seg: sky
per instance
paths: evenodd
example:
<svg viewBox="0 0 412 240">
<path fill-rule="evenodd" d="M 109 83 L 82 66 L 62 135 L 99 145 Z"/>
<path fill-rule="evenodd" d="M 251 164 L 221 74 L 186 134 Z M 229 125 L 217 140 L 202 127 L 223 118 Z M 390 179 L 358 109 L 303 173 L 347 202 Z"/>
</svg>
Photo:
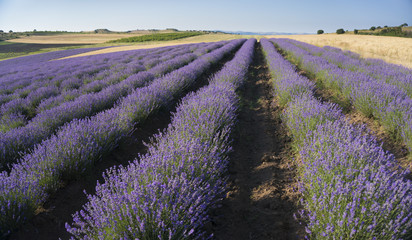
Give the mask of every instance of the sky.
<svg viewBox="0 0 412 240">
<path fill-rule="evenodd" d="M 412 26 L 412 0 L 268 0 L 256 0 L 252 1 L 238 0 L 176 0 L 172 1 L 160 0 L 60 0 L 0 0 L 0 30 L 27 31 L 37 30 L 88 31 L 104 28 L 114 31 L 123 31 L 141 29 L 155 29 L 176 28 L 180 30 L 210 30 L 266 32 L 307 33 L 316 33 L 320 28 L 326 32 L 335 32 L 339 27 L 348 30 L 369 28 L 373 26 L 398 26 L 404 23 Z"/>
</svg>

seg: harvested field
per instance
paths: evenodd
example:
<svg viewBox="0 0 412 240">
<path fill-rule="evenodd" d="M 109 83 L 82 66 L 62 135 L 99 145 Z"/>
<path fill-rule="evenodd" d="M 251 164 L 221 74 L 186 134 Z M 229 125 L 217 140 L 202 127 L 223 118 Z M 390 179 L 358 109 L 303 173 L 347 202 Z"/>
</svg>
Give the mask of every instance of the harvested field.
<svg viewBox="0 0 412 240">
<path fill-rule="evenodd" d="M 335 34 L 324 34 L 320 35 L 284 35 L 264 36 L 270 38 L 270 37 L 279 38 L 283 37 L 305 42 L 318 46 L 331 46 L 340 48 L 358 53 L 365 58 L 378 58 L 394 64 L 400 64 L 407 67 L 412 68 L 412 39 L 410 38 L 379 36 L 356 35 L 352 34 L 343 34 L 339 35 Z"/>
<path fill-rule="evenodd" d="M 45 44 L 97 44 L 106 42 L 112 40 L 133 36 L 138 36 L 146 34 L 144 33 L 138 33 L 134 34 L 128 33 L 120 34 L 116 33 L 110 34 L 91 34 L 85 33 L 83 34 L 63 34 L 59 35 L 37 36 L 32 36 L 9 40 L 9 42 L 22 43 Z"/>
</svg>

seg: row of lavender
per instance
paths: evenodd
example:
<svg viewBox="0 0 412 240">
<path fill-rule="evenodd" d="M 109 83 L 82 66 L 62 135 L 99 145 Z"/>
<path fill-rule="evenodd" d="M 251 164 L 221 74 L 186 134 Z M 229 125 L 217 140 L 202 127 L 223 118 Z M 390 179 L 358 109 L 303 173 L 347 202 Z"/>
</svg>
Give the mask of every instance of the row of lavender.
<svg viewBox="0 0 412 240">
<path fill-rule="evenodd" d="M 123 52 L 125 57 L 118 53 L 120 52 L 105 54 L 109 58 L 98 58 L 91 56 L 78 58 L 76 61 L 73 59 L 66 59 L 63 61 L 48 61 L 69 55 L 75 54 L 81 50 L 69 50 L 60 52 L 43 54 L 25 57 L 4 61 L 0 63 L 0 84 L 1 88 L 0 93 L 12 93 L 17 90 L 33 84 L 33 80 L 43 81 L 48 78 L 53 78 L 61 74 L 65 74 L 72 73 L 72 77 L 77 75 L 81 76 L 86 74 L 89 69 L 91 73 L 98 67 L 107 63 L 110 65 L 118 63 L 113 60 L 123 60 L 125 63 L 135 61 L 134 56 L 139 55 L 140 59 L 145 57 L 141 54 L 161 53 L 176 48 L 174 47 L 166 47 L 162 48 Z M 28 59 L 21 61 L 24 58 Z"/>
<path fill-rule="evenodd" d="M 39 55 L 29 56 L 27 60 L 20 63 L 14 63 L 21 58 L 17 58 L 9 64 L 5 64 L 9 67 L 0 68 L 0 84 L 1 88 L 0 93 L 0 103 L 2 104 L 13 99 L 23 96 L 29 91 L 33 91 L 42 86 L 48 80 L 55 78 L 59 79 L 59 75 L 63 75 L 62 79 L 76 76 L 79 77 L 87 74 L 89 70 L 91 74 L 101 67 L 109 67 L 105 65 L 107 61 L 80 61 L 81 64 L 76 64 L 73 60 L 57 61 L 48 61 L 51 56 L 55 57 L 59 57 L 63 54 L 56 54 L 48 53 L 46 62 L 44 59 L 45 56 Z M 3 61 L 0 66 L 4 66 Z M 88 58 L 80 58 L 84 60 Z M 66 65 L 61 63 L 69 63 Z"/>
<path fill-rule="evenodd" d="M 172 122 L 164 132 L 155 136 L 147 154 L 137 159 L 127 167 L 121 167 L 108 170 L 105 175 L 105 183 L 96 186 L 96 196 L 88 195 L 89 201 L 84 207 L 84 211 L 77 212 L 74 216 L 74 226 L 67 225 L 67 230 L 79 239 L 204 239 L 209 237 L 204 231 L 204 225 L 209 221 L 208 212 L 221 198 L 226 188 L 226 181 L 224 175 L 227 168 L 227 156 L 230 149 L 230 141 L 229 136 L 235 122 L 238 103 L 235 90 L 243 84 L 249 65 L 252 60 L 256 39 L 249 39 L 236 54 L 233 60 L 227 63 L 221 71 L 211 78 L 209 85 L 185 97 L 173 115 Z"/>
<path fill-rule="evenodd" d="M 300 68 L 315 76 L 319 84 L 323 87 L 331 89 L 347 102 L 349 102 L 357 109 L 367 117 L 372 117 L 378 120 L 386 130 L 394 139 L 405 143 L 410 152 L 412 152 L 412 99 L 406 93 L 406 92 L 398 87 L 376 79 L 362 72 L 354 71 L 343 69 L 321 57 L 312 54 L 296 45 L 302 43 L 291 40 L 281 39 L 271 39 L 276 44 L 299 64 Z M 305 44 L 306 47 L 313 46 Z M 313 49 L 318 49 L 314 45 Z"/>
<path fill-rule="evenodd" d="M 386 82 L 386 83 L 397 86 L 406 92 L 412 98 L 412 70 L 406 67 L 399 65 L 391 64 L 379 59 L 363 59 L 358 54 L 348 51 L 342 51 L 341 49 L 328 46 L 321 48 L 302 42 L 294 42 L 297 46 L 301 47 L 315 55 L 319 56 L 338 66 L 347 70 L 356 72 L 356 71 L 364 73 L 380 81 Z"/>
<path fill-rule="evenodd" d="M 158 67 L 153 67 L 155 64 L 192 51 L 192 47 L 188 45 L 184 45 L 179 47 L 157 50 L 140 50 L 125 54 L 125 56 L 118 54 L 102 55 L 83 57 L 81 59 L 71 60 L 54 61 L 47 63 L 41 63 L 29 65 L 40 69 L 32 69 L 28 70 L 26 66 L 22 66 L 16 77 L 20 79 L 22 75 L 26 75 L 23 82 L 29 85 L 12 94 L 3 94 L 3 103 L 0 108 L 0 128 L 11 128 L 10 124 L 4 124 L 14 119 L 14 125 L 24 125 L 25 119 L 30 119 L 43 111 L 58 105 L 63 102 L 72 100 L 84 94 L 98 92 L 107 87 L 122 81 L 130 75 L 151 68 L 151 72 L 156 76 L 163 74 L 164 70 Z M 18 84 L 22 88 L 21 81 L 3 82 L 8 87 Z M 37 75 L 44 70 L 48 70 L 46 75 L 44 74 Z M 64 64 L 64 72 L 59 72 Z"/>
<path fill-rule="evenodd" d="M 29 87 L 38 88 L 23 98 L 16 98 L 4 104 L 0 108 L 0 130 L 6 132 L 11 129 L 26 125 L 28 120 L 32 120 L 39 114 L 47 110 L 60 105 L 65 102 L 69 102 L 79 97 L 87 97 L 87 95 L 95 93 L 122 81 L 128 76 L 146 70 L 140 62 L 136 62 L 128 63 L 129 67 L 123 62 L 115 61 L 121 63 L 111 67 L 97 69 L 93 77 L 86 80 L 78 77 L 67 77 L 63 80 L 44 80 L 44 82 L 37 81 Z M 156 57 L 156 55 L 149 54 L 149 57 Z M 87 81 L 90 83 L 83 84 Z M 41 87 L 37 86 L 44 85 Z"/>
<path fill-rule="evenodd" d="M 4 133 L 0 133 L 0 146 L 3 146 L 0 150 L 0 167 L 4 168 L 6 164 L 13 163 L 23 152 L 27 152 L 35 145 L 46 139 L 58 129 L 62 125 L 75 119 L 79 119 L 93 115 L 99 112 L 112 107 L 115 102 L 131 93 L 133 89 L 150 84 L 156 76 L 164 74 L 172 70 L 182 66 L 194 60 L 197 56 L 191 53 L 188 53 L 181 56 L 170 59 L 155 66 L 148 71 L 143 71 L 129 76 L 124 80 L 105 89 L 97 93 L 92 93 L 81 96 L 75 99 L 45 111 L 39 114 L 26 125 L 9 131 Z M 216 43 L 207 45 L 200 49 L 212 50 L 223 45 L 222 43 Z"/>
<path fill-rule="evenodd" d="M 285 105 L 284 119 L 293 139 L 293 143 L 299 154 L 298 169 L 300 176 L 300 188 L 304 210 L 299 212 L 301 219 L 307 222 L 306 231 L 309 239 L 408 239 L 412 233 L 412 184 L 410 180 L 404 179 L 407 173 L 398 166 L 393 156 L 383 150 L 374 137 L 369 134 L 363 126 L 354 126 L 346 121 L 340 108 L 334 104 L 319 101 L 312 95 L 315 88 L 313 82 L 297 73 L 295 67 L 281 56 L 270 41 L 263 39 L 261 41 L 274 82 L 275 94 Z"/>
<path fill-rule="evenodd" d="M 56 51 L 45 53 L 20 57 L 12 59 L 4 60 L 0 61 L 0 78 L 7 74 L 13 73 L 19 71 L 22 65 L 29 65 L 33 64 L 44 63 L 51 60 L 56 59 L 62 58 L 70 56 L 88 52 L 103 49 L 107 47 L 100 47 L 98 48 L 82 48 L 66 50 Z"/>
<path fill-rule="evenodd" d="M 157 110 L 168 105 L 174 99 L 180 96 L 186 89 L 194 84 L 195 80 L 213 64 L 218 62 L 227 54 L 239 47 L 245 40 L 241 39 L 232 41 L 220 48 L 202 56 L 188 65 L 183 67 L 155 80 L 148 86 L 134 90 L 126 97 L 121 100 L 111 109 L 101 112 L 94 116 L 80 120 L 74 120 L 62 127 L 55 135 L 36 146 L 32 152 L 24 156 L 18 163 L 14 164 L 10 173 L 4 172 L 0 173 L 0 234 L 5 235 L 32 216 L 36 208 L 46 199 L 48 194 L 56 190 L 62 178 L 69 179 L 75 174 L 86 171 L 90 167 L 104 155 L 115 148 L 120 140 L 129 134 L 135 127 L 136 123 L 141 123 Z"/>
<path fill-rule="evenodd" d="M 153 50 L 145 54 L 141 53 L 145 57 L 139 56 L 140 60 L 137 65 L 133 66 L 134 69 L 129 69 L 130 67 L 125 66 L 121 68 L 117 67 L 122 72 L 112 69 L 109 71 L 107 70 L 96 76 L 96 80 L 105 76 L 104 78 L 98 81 L 94 81 L 77 88 L 75 83 L 75 89 L 62 92 L 59 96 L 49 98 L 41 102 L 35 111 L 38 113 L 59 105 L 63 102 L 69 101 L 83 94 L 91 92 L 98 92 L 113 84 L 117 83 L 123 80 L 127 75 L 126 73 L 131 71 L 137 73 L 137 71 L 142 71 L 146 70 L 151 73 L 157 78 L 174 69 L 171 65 L 162 63 L 164 62 L 180 56 L 192 52 L 192 56 L 195 58 L 211 51 L 212 50 L 222 46 L 225 42 L 219 42 L 211 44 L 205 44 L 205 43 L 185 45 L 174 47 L 168 47 L 167 49 Z M 131 59 L 122 60 L 130 65 Z M 109 77 L 107 76 L 114 73 L 118 73 Z"/>
</svg>

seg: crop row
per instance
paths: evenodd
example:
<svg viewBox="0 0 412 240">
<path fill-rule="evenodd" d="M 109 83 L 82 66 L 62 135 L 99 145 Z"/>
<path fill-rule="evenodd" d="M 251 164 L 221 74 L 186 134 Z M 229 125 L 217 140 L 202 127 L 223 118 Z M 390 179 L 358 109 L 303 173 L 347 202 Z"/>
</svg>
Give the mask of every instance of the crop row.
<svg viewBox="0 0 412 240">
<path fill-rule="evenodd" d="M 0 109 L 1 124 L 4 132 L 8 130 L 19 126 L 23 126 L 31 119 L 43 111 L 59 105 L 64 102 L 70 101 L 84 94 L 99 92 L 104 88 L 117 83 L 123 80 L 128 76 L 145 70 L 145 68 L 139 63 L 132 62 L 127 68 L 125 64 L 117 64 L 116 67 L 95 68 L 93 76 L 86 79 L 73 77 L 66 77 L 57 81 L 52 81 L 48 80 L 38 81 L 28 87 L 26 91 L 30 92 L 26 97 L 16 98 L 2 105 Z M 10 126 L 11 124 L 15 126 Z"/>
<path fill-rule="evenodd" d="M 300 68 L 315 76 L 319 86 L 330 89 L 345 101 L 350 102 L 353 106 L 367 117 L 372 117 L 378 120 L 388 133 L 395 139 L 404 142 L 411 153 L 412 151 L 412 99 L 402 90 L 399 87 L 380 81 L 361 72 L 355 71 L 355 72 L 340 68 L 321 57 L 312 55 L 307 51 L 292 44 L 289 40 L 279 39 L 271 39 L 277 45 L 299 64 Z"/>
<path fill-rule="evenodd" d="M 130 94 L 132 90 L 150 84 L 156 76 L 149 70 L 149 71 L 132 74 L 128 78 L 97 93 L 92 93 L 81 96 L 74 100 L 62 104 L 39 114 L 26 125 L 0 134 L 0 144 L 2 147 L 0 151 L 0 165 L 4 168 L 6 164 L 13 163 L 20 156 L 22 152 L 26 152 L 36 144 L 47 138 L 57 130 L 60 126 L 74 119 L 80 119 L 94 114 L 112 107 L 120 99 Z M 167 72 L 182 66 L 190 62 L 196 58 L 196 54 L 188 53 L 181 56 L 173 58 L 155 66 L 157 74 L 162 73 L 159 69 L 162 69 L 163 73 Z"/>
<path fill-rule="evenodd" d="M 134 66 L 134 71 L 142 71 L 146 70 L 158 77 L 172 70 L 174 70 L 167 64 L 159 64 L 184 54 L 191 52 L 196 56 L 200 56 L 209 52 L 223 45 L 223 41 L 211 44 L 194 44 L 186 46 L 177 47 L 167 52 L 159 52 L 148 54 L 142 59 L 140 60 L 139 65 Z M 111 71 L 107 70 L 102 75 L 102 80 L 98 81 L 94 81 L 82 86 L 78 89 L 68 90 L 55 97 L 52 97 L 42 101 L 36 109 L 37 114 L 43 111 L 59 105 L 63 102 L 70 101 L 79 96 L 85 93 L 92 92 L 97 92 L 111 85 L 123 80 L 125 74 L 122 71 L 117 74 L 109 76 Z"/>
<path fill-rule="evenodd" d="M 37 80 L 36 77 L 29 74 L 28 79 L 32 84 L 24 88 L 23 93 L 27 92 L 27 96 L 21 94 L 10 101 L 3 104 L 0 108 L 0 116 L 3 120 L 7 117 L 10 123 L 10 117 L 18 117 L 22 120 L 26 118 L 30 119 L 43 110 L 58 105 L 59 102 L 64 102 L 75 98 L 84 94 L 98 92 L 107 87 L 123 80 L 132 74 L 151 68 L 150 71 L 157 77 L 165 73 L 167 69 L 163 69 L 159 66 L 154 67 L 153 60 L 158 60 L 156 63 L 162 62 L 158 58 L 163 55 L 162 60 L 167 60 L 180 55 L 191 51 L 190 46 L 182 46 L 163 52 L 157 52 L 150 54 L 145 51 L 138 51 L 135 55 L 125 56 L 114 61 L 108 62 L 102 59 L 112 59 L 107 56 L 103 56 L 84 57 L 89 60 L 88 64 L 83 64 L 80 66 L 76 63 L 71 72 L 67 72 L 64 74 L 57 74 L 58 68 L 62 63 L 69 67 L 73 63 L 66 60 L 54 61 L 53 63 L 47 64 L 49 77 L 44 76 Z M 52 73 L 58 75 L 57 77 L 51 77 Z M 24 67 L 21 74 L 26 74 Z M 37 70 L 33 73 L 37 74 Z"/>
<path fill-rule="evenodd" d="M 275 94 L 279 99 L 288 96 L 284 117 L 287 126 L 293 138 L 293 143 L 299 154 L 298 169 L 301 184 L 300 189 L 303 199 L 302 204 L 304 208 L 299 215 L 307 221 L 306 233 L 310 239 L 404 239 L 411 235 L 412 221 L 412 202 L 411 181 L 404 178 L 408 172 L 400 168 L 392 155 L 384 151 L 379 143 L 365 130 L 364 126 L 352 125 L 346 121 L 341 110 L 337 105 L 329 103 L 322 103 L 313 96 L 314 84 L 308 79 L 298 74 L 294 66 L 283 58 L 276 50 L 273 44 L 267 40 L 261 40 L 273 78 L 275 89 Z"/>
<path fill-rule="evenodd" d="M 0 105 L 11 101 L 10 106 L 1 106 L 1 114 L 6 113 L 15 109 L 22 111 L 30 117 L 36 113 L 36 106 L 41 100 L 46 99 L 52 96 L 58 95 L 62 92 L 78 89 L 82 92 L 93 91 L 100 89 L 94 82 L 101 80 L 105 80 L 109 82 L 115 82 L 123 79 L 127 77 L 127 73 L 131 74 L 147 67 L 151 67 L 160 62 L 162 54 L 168 52 L 171 57 L 173 52 L 178 55 L 184 52 L 188 52 L 193 50 L 189 44 L 176 47 L 169 47 L 152 50 L 137 50 L 120 53 L 114 53 L 99 55 L 54 61 L 34 63 L 25 65 L 15 68 L 13 74 L 9 74 L 0 78 L 1 91 L 0 100 Z M 193 44 L 200 47 L 202 44 Z"/>
<path fill-rule="evenodd" d="M 160 108 L 168 105 L 174 99 L 180 96 L 186 89 L 194 84 L 195 80 L 213 64 L 218 62 L 227 54 L 232 51 L 246 40 L 241 39 L 232 41 L 220 48 L 199 58 L 191 63 L 162 77 L 155 80 L 148 86 L 137 89 L 117 103 L 115 107 L 88 118 L 80 120 L 74 120 L 64 126 L 52 137 L 35 146 L 34 150 L 22 158 L 18 164 L 14 164 L 10 173 L 4 172 L 0 173 L 0 233 L 4 235 L 32 216 L 36 208 L 47 198 L 47 194 L 54 191 L 59 187 L 59 183 L 62 178 L 69 179 L 75 174 L 86 171 L 95 162 L 99 160 L 102 156 L 115 148 L 120 140 L 129 134 L 134 128 L 136 123 L 140 123 Z"/>
<path fill-rule="evenodd" d="M 133 162 L 127 167 L 121 167 L 108 170 L 105 175 L 105 183 L 96 186 L 96 196 L 88 195 L 89 202 L 84 206 L 84 211 L 77 212 L 74 216 L 74 227 L 67 225 L 67 230 L 79 239 L 203 239 L 207 237 L 203 227 L 208 220 L 208 212 L 221 198 L 226 188 L 225 176 L 230 148 L 230 133 L 235 122 L 238 103 L 235 90 L 242 85 L 252 58 L 256 39 L 250 39 L 245 43 L 232 60 L 225 65 L 210 81 L 209 85 L 189 95 L 183 99 L 173 116 L 171 123 L 163 133 L 157 135 L 149 147 L 148 153 Z"/>
<path fill-rule="evenodd" d="M 327 46 L 323 48 L 317 47 L 306 43 L 293 41 L 294 44 L 308 51 L 314 55 L 319 56 L 336 65 L 344 69 L 355 72 L 361 72 L 379 81 L 385 82 L 389 84 L 397 86 L 408 94 L 408 96 L 412 97 L 412 70 L 409 69 L 400 65 L 391 64 L 379 59 L 364 59 L 355 53 L 348 51 L 343 51 L 338 48 Z"/>
<path fill-rule="evenodd" d="M 48 61 L 74 55 L 88 52 L 103 49 L 107 47 L 100 47 L 98 48 L 83 48 L 66 50 L 56 51 L 45 53 L 15 58 L 14 59 L 4 60 L 0 62 L 0 78 L 2 78 L 6 75 L 15 73 L 21 70 L 21 66 L 26 66 L 35 64 L 48 62 Z"/>
</svg>

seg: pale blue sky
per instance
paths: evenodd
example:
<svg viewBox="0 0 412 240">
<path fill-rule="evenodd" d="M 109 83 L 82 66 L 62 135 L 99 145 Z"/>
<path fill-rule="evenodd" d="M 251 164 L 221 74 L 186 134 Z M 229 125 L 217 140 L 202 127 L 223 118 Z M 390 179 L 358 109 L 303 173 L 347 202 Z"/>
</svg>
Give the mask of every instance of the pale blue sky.
<svg viewBox="0 0 412 240">
<path fill-rule="evenodd" d="M 102 28 L 118 31 L 155 28 L 159 29 L 170 28 L 176 28 L 182 30 L 215 30 L 234 31 L 315 33 L 318 29 L 322 29 L 326 32 L 334 32 L 340 27 L 349 30 L 367 28 L 374 26 L 395 26 L 405 23 L 412 25 L 412 0 L 297 0 L 257 0 L 253 1 L 237 0 L 177 0 L 173 1 L 159 0 L 148 1 L 136 0 L 25 0 L 0 0 L 0 29 L 7 31 L 11 30 L 15 31 L 48 30 L 87 31 Z"/>
</svg>

